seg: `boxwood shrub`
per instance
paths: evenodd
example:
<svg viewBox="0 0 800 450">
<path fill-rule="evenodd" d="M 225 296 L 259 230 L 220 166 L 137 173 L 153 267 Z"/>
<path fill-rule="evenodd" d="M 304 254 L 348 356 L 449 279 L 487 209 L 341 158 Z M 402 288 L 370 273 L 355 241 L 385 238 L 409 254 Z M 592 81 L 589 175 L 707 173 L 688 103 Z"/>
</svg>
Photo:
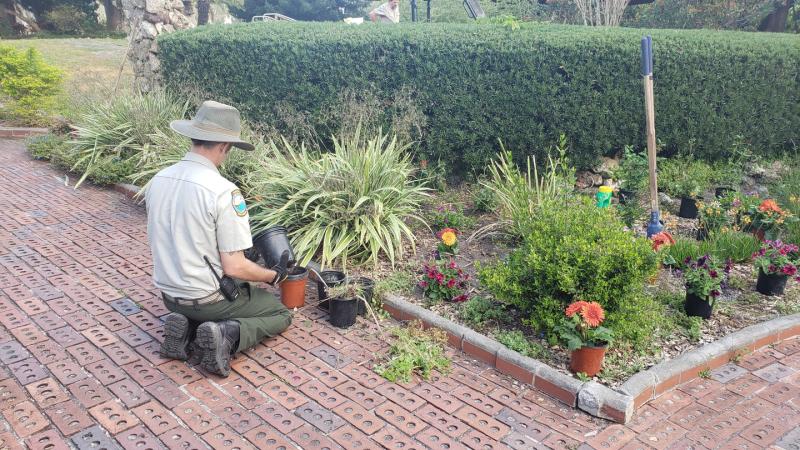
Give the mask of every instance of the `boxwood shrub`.
<svg viewBox="0 0 800 450">
<path fill-rule="evenodd" d="M 654 325 L 652 303 L 644 294 L 645 281 L 656 272 L 656 257 L 647 239 L 633 236 L 611 209 L 599 209 L 584 197 L 562 206 L 542 209 L 537 215 L 537 220 L 531 221 L 520 246 L 511 252 L 506 260 L 480 271 L 480 282 L 499 299 L 520 309 L 527 314 L 529 323 L 535 330 L 550 333 L 563 317 L 566 306 L 576 299 L 599 302 L 606 311 L 609 323 L 623 340 L 636 343 L 646 338 Z"/>
<path fill-rule="evenodd" d="M 200 89 L 205 95 L 235 103 L 252 121 L 277 122 L 279 106 L 287 104 L 308 115 L 322 136 L 330 129 L 316 113 L 334 108 L 342 91 L 376 93 L 388 105 L 396 93 L 409 88 L 427 118 L 421 148 L 431 160 L 443 159 L 455 173 L 482 169 L 499 148 L 499 137 L 521 162 L 529 154 L 542 154 L 563 132 L 572 140 L 572 159 L 580 168 L 594 164 L 598 156 L 629 145 L 644 146 L 643 94 L 639 61 L 641 36 L 653 35 L 655 62 L 657 135 L 667 153 L 686 149 L 701 157 L 724 157 L 739 134 L 761 154 L 771 154 L 790 147 L 798 139 L 800 119 L 800 40 L 791 35 L 691 30 L 614 29 L 528 23 L 517 28 L 498 24 L 404 24 L 390 27 L 371 24 L 356 26 L 333 23 L 251 23 L 221 26 L 207 26 L 159 37 L 161 65 L 166 84 L 173 89 Z"/>
</svg>

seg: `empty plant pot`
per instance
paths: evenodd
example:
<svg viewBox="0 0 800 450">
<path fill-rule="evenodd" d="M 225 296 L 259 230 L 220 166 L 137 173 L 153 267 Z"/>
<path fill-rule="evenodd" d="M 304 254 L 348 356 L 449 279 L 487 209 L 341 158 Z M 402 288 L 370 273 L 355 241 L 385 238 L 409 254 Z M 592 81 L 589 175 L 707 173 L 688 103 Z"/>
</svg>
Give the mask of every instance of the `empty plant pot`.
<svg viewBox="0 0 800 450">
<path fill-rule="evenodd" d="M 574 373 L 585 373 L 588 377 L 592 377 L 599 373 L 602 367 L 603 360 L 608 346 L 587 346 L 576 350 L 572 351 L 570 361 L 570 370 Z"/>
<path fill-rule="evenodd" d="M 280 284 L 281 294 L 281 302 L 289 309 L 298 308 L 304 306 L 306 284 L 308 279 L 308 270 L 302 267 L 295 267 L 290 270 L 287 279 Z"/>
<path fill-rule="evenodd" d="M 329 303 L 327 300 L 326 286 L 329 288 L 340 285 L 346 280 L 346 276 L 343 272 L 337 271 L 322 271 L 319 275 L 320 279 L 325 283 L 317 282 L 317 287 L 318 299 L 320 302 L 318 306 L 327 311 Z"/>
<path fill-rule="evenodd" d="M 681 200 L 680 209 L 678 215 L 680 218 L 694 219 L 698 217 L 698 212 L 697 203 L 695 199 L 687 197 L 683 197 Z"/>
<path fill-rule="evenodd" d="M 687 292 L 684 307 L 685 312 L 689 316 L 700 317 L 704 319 L 708 319 L 711 317 L 713 306 L 711 302 L 701 298 L 694 294 Z"/>
<path fill-rule="evenodd" d="M 329 321 L 333 326 L 341 328 L 347 328 L 353 325 L 356 321 L 359 300 L 355 298 L 346 299 L 338 298 L 331 298 L 329 301 Z"/>
<path fill-rule="evenodd" d="M 372 303 L 374 287 L 375 283 L 372 279 L 365 277 L 359 277 L 356 281 L 361 287 L 363 291 L 363 297 L 366 302 Z M 358 302 L 358 315 L 362 316 L 362 315 L 366 314 L 366 306 L 364 301 L 360 300 Z"/>
<path fill-rule="evenodd" d="M 284 251 L 288 251 L 289 256 L 288 266 L 292 266 L 296 263 L 296 259 L 289 241 L 286 228 L 282 226 L 275 226 L 262 231 L 253 238 L 254 245 L 263 258 L 267 268 L 271 268 L 278 264 Z"/>
<path fill-rule="evenodd" d="M 756 290 L 763 295 L 772 296 L 783 295 L 787 281 L 789 277 L 787 275 L 779 274 L 766 274 L 760 270 L 757 281 Z"/>
</svg>

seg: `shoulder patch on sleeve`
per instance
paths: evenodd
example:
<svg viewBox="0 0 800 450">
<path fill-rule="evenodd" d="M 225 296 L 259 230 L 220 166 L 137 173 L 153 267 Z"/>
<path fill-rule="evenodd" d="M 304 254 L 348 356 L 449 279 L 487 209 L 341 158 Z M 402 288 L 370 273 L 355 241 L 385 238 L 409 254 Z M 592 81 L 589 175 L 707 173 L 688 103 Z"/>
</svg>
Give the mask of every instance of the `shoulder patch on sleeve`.
<svg viewBox="0 0 800 450">
<path fill-rule="evenodd" d="M 236 189 L 231 192 L 232 198 L 232 206 L 235 212 L 239 217 L 243 217 L 247 215 L 247 207 L 243 196 L 240 191 L 241 190 Z"/>
</svg>

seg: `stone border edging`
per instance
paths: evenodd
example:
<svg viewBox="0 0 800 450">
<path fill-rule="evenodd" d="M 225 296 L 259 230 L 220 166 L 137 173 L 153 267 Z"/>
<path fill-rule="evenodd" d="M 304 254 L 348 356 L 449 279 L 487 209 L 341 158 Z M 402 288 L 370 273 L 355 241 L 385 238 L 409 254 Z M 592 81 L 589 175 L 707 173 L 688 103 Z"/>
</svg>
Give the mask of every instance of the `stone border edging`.
<svg viewBox="0 0 800 450">
<path fill-rule="evenodd" d="M 384 309 L 397 320 L 404 321 L 419 319 L 426 328 L 435 327 L 445 331 L 450 345 L 512 377 L 521 382 L 528 383 L 564 403 L 598 417 L 624 424 L 631 420 L 636 409 L 678 385 L 698 377 L 701 372 L 719 367 L 727 363 L 741 351 L 751 352 L 758 348 L 800 334 L 800 314 L 781 317 L 745 328 L 716 341 L 683 354 L 673 360 L 665 361 L 632 376 L 616 390 L 610 388 L 594 381 L 583 382 L 560 372 L 541 362 L 513 351 L 496 341 L 392 294 L 385 294 L 382 299 Z"/>
<path fill-rule="evenodd" d="M 119 192 L 123 194 L 128 198 L 133 199 L 137 195 L 140 190 L 140 188 L 134 185 L 125 183 L 117 183 L 112 186 L 114 191 Z"/>
</svg>

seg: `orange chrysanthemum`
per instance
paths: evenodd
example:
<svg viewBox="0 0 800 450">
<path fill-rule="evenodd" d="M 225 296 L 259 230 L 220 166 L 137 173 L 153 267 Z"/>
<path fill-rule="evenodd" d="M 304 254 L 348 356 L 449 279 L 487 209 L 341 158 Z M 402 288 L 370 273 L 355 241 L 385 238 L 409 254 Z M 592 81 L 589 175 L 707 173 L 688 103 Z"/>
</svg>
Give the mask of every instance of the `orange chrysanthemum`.
<svg viewBox="0 0 800 450">
<path fill-rule="evenodd" d="M 783 212 L 776 202 L 771 199 L 766 199 L 759 205 L 759 210 L 763 212 L 774 212 L 781 213 Z"/>
<path fill-rule="evenodd" d="M 571 304 L 567 307 L 565 312 L 567 317 L 572 317 L 579 312 L 583 315 L 582 311 L 589 304 L 584 301 L 576 301 Z"/>
<path fill-rule="evenodd" d="M 654 251 L 659 251 L 661 247 L 666 246 L 670 246 L 675 244 L 675 241 L 671 234 L 665 231 L 662 231 L 652 236 L 652 247 Z"/>
<path fill-rule="evenodd" d="M 589 302 L 585 308 L 580 312 L 585 322 L 591 327 L 596 327 L 600 325 L 604 319 L 604 311 L 602 307 L 599 303 L 595 302 Z"/>
</svg>

